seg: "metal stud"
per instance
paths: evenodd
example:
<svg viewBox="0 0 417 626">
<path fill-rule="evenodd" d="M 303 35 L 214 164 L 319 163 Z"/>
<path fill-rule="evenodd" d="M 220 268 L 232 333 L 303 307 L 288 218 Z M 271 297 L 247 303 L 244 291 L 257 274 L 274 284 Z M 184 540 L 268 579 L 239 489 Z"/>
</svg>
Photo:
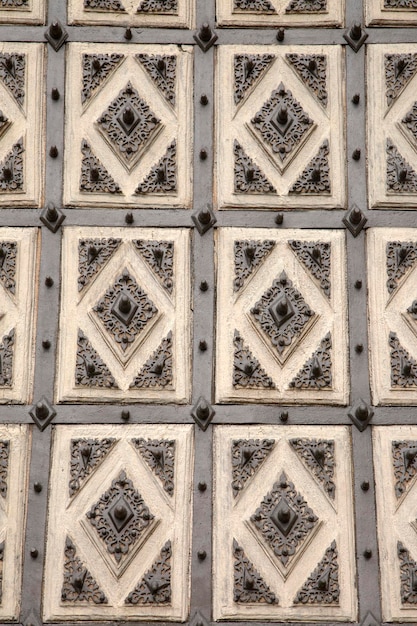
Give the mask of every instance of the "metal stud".
<svg viewBox="0 0 417 626">
<path fill-rule="evenodd" d="M 354 237 L 356 238 L 363 228 L 367 221 L 367 219 L 360 209 L 354 204 L 351 209 L 344 217 L 342 221 Z"/>
<path fill-rule="evenodd" d="M 366 548 L 363 553 L 363 555 L 365 558 L 366 559 L 370 559 L 372 556 L 372 550 L 368 548 Z"/>
<path fill-rule="evenodd" d="M 48 203 L 47 207 L 41 212 L 40 219 L 43 223 L 51 232 L 56 233 L 56 232 L 66 217 L 61 210 L 57 209 L 53 203 Z"/>
<path fill-rule="evenodd" d="M 197 555 L 199 560 L 205 560 L 207 555 L 206 551 L 202 550 L 200 552 L 199 550 Z"/>
<path fill-rule="evenodd" d="M 60 93 L 58 89 L 56 88 L 52 88 L 51 92 L 51 96 L 52 100 L 56 101 L 60 99 Z"/>
<path fill-rule="evenodd" d="M 126 29 L 124 33 L 124 39 L 128 41 L 130 41 L 132 38 L 132 33 L 131 28 L 126 28 Z"/>
<path fill-rule="evenodd" d="M 370 486 L 369 481 L 363 481 L 361 485 L 361 487 L 362 491 L 366 492 L 368 491 Z"/>
<path fill-rule="evenodd" d="M 198 210 L 191 216 L 194 223 L 201 236 L 206 232 L 215 224 L 217 220 L 212 210 L 208 206 L 207 208 Z"/>
<path fill-rule="evenodd" d="M 125 220 L 126 224 L 132 224 L 134 220 L 133 215 L 131 212 L 127 212 L 125 216 Z"/>
<path fill-rule="evenodd" d="M 363 345 L 361 344 L 357 344 L 355 347 L 355 352 L 359 354 L 363 352 Z"/>
<path fill-rule="evenodd" d="M 121 419 L 125 420 L 123 421 L 128 421 L 130 417 L 130 413 L 129 410 L 124 409 L 121 413 Z"/>
<path fill-rule="evenodd" d="M 68 38 L 68 32 L 64 29 L 59 20 L 54 20 L 48 29 L 44 34 L 49 44 L 53 47 L 55 51 L 58 51 Z"/>
<path fill-rule="evenodd" d="M 200 492 L 205 492 L 207 488 L 207 484 L 204 482 L 199 482 L 198 484 L 198 488 Z"/>
<path fill-rule="evenodd" d="M 368 34 L 362 27 L 360 23 L 355 22 L 343 35 L 345 39 L 348 43 L 351 48 L 357 53 L 367 38 Z"/>
<path fill-rule="evenodd" d="M 205 340 L 201 340 L 199 343 L 199 350 L 203 352 L 207 350 L 207 342 Z"/>
<path fill-rule="evenodd" d="M 204 161 L 205 160 L 207 159 L 208 154 L 206 149 L 201 149 L 200 152 L 200 160 Z"/>
<path fill-rule="evenodd" d="M 354 94 L 352 98 L 352 102 L 354 105 L 358 105 L 360 101 L 360 94 L 356 93 L 357 94 Z"/>
<path fill-rule="evenodd" d="M 284 218 L 284 217 L 282 213 L 278 213 L 275 217 L 275 223 L 278 225 L 282 225 Z"/>
<path fill-rule="evenodd" d="M 204 397 L 200 396 L 197 402 L 192 409 L 191 415 L 196 422 L 204 432 L 213 418 L 215 414 L 213 407 L 206 401 Z"/>
<path fill-rule="evenodd" d="M 45 284 L 47 288 L 51 288 L 53 286 L 54 282 L 52 278 L 53 277 L 47 276 L 45 279 Z"/>
<path fill-rule="evenodd" d="M 212 31 L 208 23 L 204 23 L 201 27 L 198 33 L 194 34 L 194 39 L 202 50 L 206 52 L 210 49 L 218 38 L 217 34 Z"/>
<path fill-rule="evenodd" d="M 201 105 L 205 106 L 207 105 L 209 101 L 207 96 L 206 94 L 202 94 L 200 98 L 200 101 Z"/>
<path fill-rule="evenodd" d="M 372 418 L 374 414 L 372 407 L 367 404 L 364 400 L 358 399 L 350 408 L 348 412 L 349 417 L 358 429 L 361 432 L 365 430 Z"/>
<path fill-rule="evenodd" d="M 43 340 L 42 342 L 42 346 L 45 350 L 49 350 L 51 346 L 51 344 L 49 340 Z"/>
<path fill-rule="evenodd" d="M 42 484 L 39 482 L 35 482 L 33 486 L 34 490 L 36 493 L 40 493 L 42 490 Z"/>
<path fill-rule="evenodd" d="M 356 148 L 352 154 L 352 158 L 357 161 L 360 160 L 361 154 L 361 150 Z"/>
<path fill-rule="evenodd" d="M 38 550 L 36 548 L 32 548 L 30 551 L 30 556 L 34 559 L 36 559 L 38 556 Z"/>
<path fill-rule="evenodd" d="M 356 280 L 354 285 L 357 290 L 360 290 L 362 287 L 362 281 L 360 280 Z"/>
<path fill-rule="evenodd" d="M 203 292 L 205 292 L 209 289 L 207 281 L 203 280 L 200 284 L 200 290 Z"/>
<path fill-rule="evenodd" d="M 50 151 L 49 149 L 49 154 L 51 158 L 57 158 L 58 154 L 58 148 L 55 146 L 51 146 Z"/>
<path fill-rule="evenodd" d="M 282 411 L 279 417 L 280 421 L 284 423 L 287 422 L 289 416 L 287 411 Z"/>
<path fill-rule="evenodd" d="M 30 415 L 40 430 L 43 431 L 48 425 L 52 421 L 56 414 L 55 410 L 47 399 L 43 396 L 37 403 L 32 406 L 29 412 Z"/>
<path fill-rule="evenodd" d="M 280 27 L 277 32 L 276 37 L 277 41 L 281 42 L 284 41 L 285 35 L 285 29 L 282 27 Z"/>
</svg>

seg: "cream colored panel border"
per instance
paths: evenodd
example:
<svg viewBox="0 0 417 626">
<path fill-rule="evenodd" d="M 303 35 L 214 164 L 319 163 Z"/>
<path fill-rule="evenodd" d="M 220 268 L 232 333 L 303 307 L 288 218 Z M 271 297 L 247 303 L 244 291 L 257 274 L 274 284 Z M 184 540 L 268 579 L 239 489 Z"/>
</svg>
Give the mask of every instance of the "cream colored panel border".
<svg viewBox="0 0 417 626">
<path fill-rule="evenodd" d="M 216 51 L 218 58 L 216 84 L 217 108 L 216 139 L 218 156 L 216 172 L 217 204 L 220 208 L 236 209 L 249 207 L 257 209 L 296 208 L 340 208 L 345 206 L 345 176 L 344 95 L 344 56 L 342 46 L 263 46 L 219 46 Z M 294 99 L 300 103 L 303 110 L 314 123 L 309 134 L 294 157 L 289 157 L 289 163 L 284 171 L 280 171 L 280 158 L 271 154 L 264 142 L 252 132 L 251 121 L 281 83 L 291 92 Z M 234 144 L 237 140 L 244 151 L 260 169 L 273 186 L 277 193 L 235 193 Z M 285 56 L 293 53 L 301 55 L 321 55 L 325 57 L 326 71 L 327 106 L 324 108 Z M 269 67 L 246 93 L 245 99 L 235 105 L 234 57 L 238 55 L 272 55 L 274 59 Z M 331 193 L 289 193 L 292 187 L 319 152 L 325 141 L 330 145 L 328 158 Z"/>
<path fill-rule="evenodd" d="M 194 20 L 195 4 L 195 0 L 178 0 L 178 8 L 175 14 L 171 14 L 151 12 L 147 12 L 138 13 L 137 10 L 142 3 L 142 0 L 120 0 L 125 10 L 122 12 L 116 11 L 86 10 L 84 7 L 84 0 L 68 0 L 68 22 L 72 24 L 115 25 L 130 27 L 160 27 L 183 28 L 193 28 L 195 24 Z"/>
<path fill-rule="evenodd" d="M 214 594 L 214 620 L 305 621 L 357 621 L 357 601 L 355 585 L 355 552 L 350 432 L 347 427 L 297 426 L 293 427 L 271 426 L 215 426 L 215 470 L 213 574 Z M 249 520 L 276 482 L 280 483 L 283 472 L 317 517 L 316 531 L 309 534 L 296 554 L 295 562 L 289 572 L 282 572 L 279 559 L 264 545 L 261 535 Z M 294 603 L 294 599 L 333 541 L 337 547 L 339 597 L 337 603 Z M 293 438 L 332 442 L 334 447 L 334 468 L 335 500 L 330 499 L 290 443 Z M 234 602 L 234 571 L 233 542 L 234 538 L 243 549 L 248 559 L 276 597 L 277 603 L 257 602 Z M 272 449 L 235 499 L 232 490 L 232 444 L 243 440 L 249 446 L 251 440 L 260 441 L 266 439 L 274 442 Z"/>
<path fill-rule="evenodd" d="M 417 248 L 417 229 L 374 228 L 367 231 L 369 310 L 369 330 L 371 361 L 371 390 L 374 404 L 417 405 L 417 380 L 414 366 L 412 366 L 408 384 L 400 372 L 402 365 L 398 364 L 399 383 L 394 384 L 391 379 L 392 368 L 391 361 L 390 333 L 395 333 L 402 350 L 407 351 L 411 360 L 417 356 L 417 327 L 407 309 L 411 306 L 417 292 L 417 265 L 406 261 L 404 265 L 404 273 L 399 272 L 395 281 L 396 287 L 390 294 L 387 284 L 393 274 L 387 272 L 387 247 L 390 242 L 398 243 L 390 257 L 393 259 L 394 269 L 398 266 L 398 253 L 402 243 L 413 242 Z M 400 353 L 397 360 L 401 360 Z"/>
<path fill-rule="evenodd" d="M 43 598 L 43 621 L 72 621 L 80 619 L 103 621 L 116 619 L 125 621 L 135 620 L 186 621 L 189 613 L 190 575 L 190 560 L 192 517 L 193 431 L 191 425 L 167 425 L 81 426 L 57 426 L 54 432 L 52 466 L 50 480 L 49 510 Z M 128 548 L 132 558 L 124 569 L 115 572 L 107 563 L 115 561 L 85 515 L 107 490 L 123 470 L 154 516 L 153 531 L 147 534 L 141 544 L 135 543 Z M 125 600 L 158 559 L 162 546 L 171 541 L 171 601 L 167 603 L 127 604 Z M 76 554 L 106 597 L 107 602 L 101 603 L 79 600 L 71 601 L 62 599 L 65 564 L 64 553 L 67 535 L 76 549 Z M 131 441 L 140 438 L 154 441 L 161 440 L 174 442 L 174 489 L 172 497 L 164 490 L 162 483 Z M 70 498 L 69 489 L 71 463 L 78 463 L 78 455 L 71 456 L 71 441 L 114 439 L 113 446 L 94 467 L 77 492 Z"/>
<path fill-rule="evenodd" d="M 384 7 L 384 0 L 365 0 L 365 10 L 366 24 L 369 25 L 380 24 L 388 26 L 402 26 L 417 25 L 417 13 L 416 9 L 392 9 Z"/>
<path fill-rule="evenodd" d="M 216 401 L 229 403 L 242 402 L 266 403 L 270 402 L 332 404 L 347 404 L 349 396 L 347 309 L 345 243 L 345 232 L 334 230 L 302 230 L 286 229 L 282 231 L 263 229 L 223 228 L 217 230 L 217 298 Z M 303 328 L 299 339 L 295 339 L 287 351 L 285 347 L 283 364 L 268 337 L 253 322 L 250 311 L 283 271 L 315 314 Z M 326 296 L 319 284 L 288 244 L 292 240 L 330 245 L 330 274 L 331 292 L 330 299 Z M 273 381 L 274 387 L 233 385 L 234 363 L 234 335 L 236 329 L 260 366 Z M 324 338 L 330 331 L 331 335 L 330 365 L 331 383 L 324 386 L 314 385 L 307 388 L 291 387 L 290 383 L 316 351 Z M 235 268 L 235 241 L 274 242 L 273 249 L 256 268 L 239 291 L 234 292 Z"/>
<path fill-rule="evenodd" d="M 38 247 L 39 229 L 17 228 L 1 228 L 0 233 L 0 248 L 4 252 L 3 268 L 0 277 L 0 332 L 1 368 L 0 403 L 30 403 L 32 396 L 33 375 L 34 367 L 34 350 L 35 324 L 37 309 Z M 6 339 L 13 334 L 12 344 Z"/>
<path fill-rule="evenodd" d="M 0 11 L 0 23 L 11 24 L 45 24 L 45 15 L 46 11 L 45 0 L 29 0 L 28 7 L 19 7 L 15 9 L 8 9 L 2 8 Z"/>
<path fill-rule="evenodd" d="M 160 229 L 69 227 L 64 229 L 62 255 L 62 281 L 57 385 L 56 396 L 58 402 L 136 402 L 186 403 L 190 398 L 190 326 L 191 313 L 190 290 L 190 231 L 186 229 Z M 133 347 L 123 352 L 118 343 L 93 312 L 93 308 L 122 274 L 126 270 L 157 308 L 157 312 L 133 342 Z M 101 268 L 93 280 L 80 292 L 78 288 L 78 248 L 80 239 L 122 239 L 121 243 L 114 253 Z M 77 363 L 77 338 L 79 329 L 83 332 L 116 381 L 113 387 L 95 384 L 75 384 L 75 371 Z M 172 383 L 165 386 L 157 385 L 129 388 L 141 369 L 171 331 L 172 335 Z M 174 242 L 173 271 L 173 293 L 167 291 L 149 265 L 134 247 L 133 240 Z"/>
<path fill-rule="evenodd" d="M 327 10 L 319 12 L 307 12 L 295 14 L 286 13 L 286 8 L 290 5 L 290 0 L 269 0 L 277 14 L 265 13 L 261 11 L 244 11 L 234 10 L 234 0 L 217 0 L 217 19 L 220 25 L 235 26 L 262 26 L 267 27 L 276 26 L 304 26 L 308 27 L 329 26 L 341 26 L 344 20 L 345 0 L 327 0 Z"/>
<path fill-rule="evenodd" d="M 125 45 L 73 43 L 67 46 L 66 123 L 65 133 L 64 190 L 64 201 L 65 205 L 105 207 L 187 208 L 191 207 L 192 175 L 191 170 L 192 160 L 191 155 L 193 120 L 193 93 L 192 89 L 193 51 L 192 46 L 160 45 Z M 161 121 L 160 132 L 153 135 L 144 146 L 144 153 L 136 164 L 129 170 L 99 131 L 96 122 L 107 108 L 127 86 L 128 81 L 150 108 L 153 114 Z M 134 57 L 139 54 L 176 56 L 175 106 L 171 105 L 143 66 Z M 176 140 L 176 155 L 177 181 L 176 190 L 136 195 L 135 190 L 148 176 L 152 169 L 164 156 L 168 148 Z M 84 140 L 113 181 L 120 189 L 120 193 L 110 193 L 106 191 L 84 191 L 80 189 L 81 166 L 83 157 L 81 147 Z M 92 92 L 91 96 L 83 104 L 81 97 L 83 86 L 83 57 L 87 55 L 122 55 L 122 60 Z"/>
<path fill-rule="evenodd" d="M 378 525 L 379 557 L 381 582 L 381 593 L 383 620 L 390 622 L 411 622 L 415 624 L 417 620 L 417 606 L 414 602 L 401 601 L 407 591 L 401 587 L 411 586 L 411 563 L 409 572 L 406 567 L 401 572 L 401 561 L 397 550 L 401 546 L 406 549 L 410 558 L 417 563 L 416 536 L 416 460 L 415 455 L 408 466 L 407 452 L 416 455 L 417 433 L 417 426 L 373 427 L 374 463 Z M 404 494 L 397 498 L 396 490 L 402 484 L 404 488 Z M 415 598 L 415 591 L 409 589 L 411 596 Z M 397 460 L 394 466 L 394 454 Z M 399 476 L 404 469 L 403 477 Z M 404 581 L 400 580 L 404 575 Z"/>
<path fill-rule="evenodd" d="M 32 43 L 0 43 L 0 53 L 8 55 L 22 55 L 24 64 L 24 77 L 22 83 L 24 94 L 23 102 L 18 102 L 1 80 L 0 85 L 1 111 L 11 124 L 2 134 L 0 140 L 0 162 L 4 167 L 9 158 L 12 171 L 14 166 L 18 170 L 20 166 L 19 162 L 20 158 L 23 182 L 20 189 L 8 191 L 0 189 L 0 206 L 41 206 L 43 199 L 43 184 L 45 155 L 44 151 L 45 83 L 45 65 L 46 44 Z M 13 159 L 13 147 L 18 144 L 22 140 L 23 152 Z"/>
</svg>

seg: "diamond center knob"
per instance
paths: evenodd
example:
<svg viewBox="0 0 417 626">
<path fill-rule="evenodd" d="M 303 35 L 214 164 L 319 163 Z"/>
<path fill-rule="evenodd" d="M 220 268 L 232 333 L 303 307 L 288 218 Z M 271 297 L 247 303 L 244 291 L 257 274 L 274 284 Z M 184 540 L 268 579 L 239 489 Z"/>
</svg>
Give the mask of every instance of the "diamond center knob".
<svg viewBox="0 0 417 626">
<path fill-rule="evenodd" d="M 130 323 L 139 307 L 137 303 L 126 293 L 122 292 L 117 299 L 114 304 L 112 308 L 112 312 L 125 326 L 129 326 Z"/>
<path fill-rule="evenodd" d="M 109 511 L 109 517 L 117 533 L 119 533 L 122 531 L 132 518 L 134 514 L 126 500 L 122 497 L 117 500 L 113 507 Z"/>
<path fill-rule="evenodd" d="M 131 134 L 139 122 L 140 120 L 139 116 L 133 108 L 129 106 L 127 106 L 122 110 L 122 114 L 119 116 L 118 121 L 122 128 L 128 136 Z"/>
<path fill-rule="evenodd" d="M 279 328 L 289 320 L 294 314 L 294 310 L 291 303 L 288 299 L 285 294 L 280 296 L 273 301 L 268 309 L 274 321 L 278 328 Z"/>
<path fill-rule="evenodd" d="M 288 504 L 285 499 L 281 499 L 270 515 L 271 520 L 279 531 L 284 537 L 287 537 L 298 518 L 297 514 L 293 510 Z"/>
</svg>

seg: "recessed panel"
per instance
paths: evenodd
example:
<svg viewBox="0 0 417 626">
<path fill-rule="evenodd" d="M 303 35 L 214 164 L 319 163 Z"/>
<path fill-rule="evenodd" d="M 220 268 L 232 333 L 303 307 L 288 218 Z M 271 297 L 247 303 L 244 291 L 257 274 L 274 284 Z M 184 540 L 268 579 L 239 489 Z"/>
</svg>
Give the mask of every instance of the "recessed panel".
<svg viewBox="0 0 417 626">
<path fill-rule="evenodd" d="M 318 27 L 323 26 L 339 26 L 343 24 L 345 4 L 344 0 L 217 0 L 217 19 L 221 25 L 234 26 L 253 26 L 276 27 L 284 25 L 291 26 Z"/>
<path fill-rule="evenodd" d="M 415 0 L 366 0 L 365 7 L 366 23 L 371 25 L 380 24 L 390 26 L 405 26 L 417 24 L 417 4 Z"/>
<path fill-rule="evenodd" d="M 194 6 L 195 0 L 68 0 L 68 15 L 69 23 L 78 24 L 115 25 L 138 27 L 160 27 L 183 28 L 192 28 L 194 21 Z"/>
</svg>

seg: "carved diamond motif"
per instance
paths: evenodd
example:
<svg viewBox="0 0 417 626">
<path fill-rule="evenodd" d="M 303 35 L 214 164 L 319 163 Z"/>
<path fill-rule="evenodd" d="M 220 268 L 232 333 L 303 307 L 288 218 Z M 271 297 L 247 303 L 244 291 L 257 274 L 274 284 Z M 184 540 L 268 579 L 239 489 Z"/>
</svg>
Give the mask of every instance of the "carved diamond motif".
<svg viewBox="0 0 417 626">
<path fill-rule="evenodd" d="M 293 287 L 292 283 L 283 271 L 279 278 L 274 280 L 271 286 L 263 295 L 250 311 L 252 320 L 255 324 L 269 340 L 278 358 L 284 357 L 290 346 L 294 347 L 305 330 L 306 326 L 315 315 L 314 311 L 308 306 L 300 292 Z"/>
<path fill-rule="evenodd" d="M 284 169 L 305 142 L 314 124 L 299 102 L 293 97 L 291 91 L 287 90 L 281 82 L 279 86 L 251 121 L 251 123 L 257 134 L 271 151 L 273 155 L 279 157 L 276 162 L 280 168 Z"/>
<path fill-rule="evenodd" d="M 97 127 L 125 167 L 130 171 L 140 158 L 152 139 L 162 128 L 161 122 L 153 113 L 149 106 L 140 96 L 129 81 L 126 86 L 110 104 L 97 121 Z"/>
<path fill-rule="evenodd" d="M 272 490 L 265 496 L 260 505 L 250 519 L 262 539 L 271 549 L 282 565 L 286 568 L 293 562 L 296 554 L 307 539 L 311 537 L 313 530 L 317 528 L 318 518 L 300 493 L 296 491 L 294 485 L 283 472 L 279 481 L 274 484 Z"/>
<path fill-rule="evenodd" d="M 135 280 L 129 273 L 126 268 L 122 274 L 98 302 L 93 309 L 106 333 L 124 352 L 134 343 L 138 336 L 145 328 L 150 320 L 157 314 L 158 310 L 142 288 L 138 286 Z"/>
</svg>

